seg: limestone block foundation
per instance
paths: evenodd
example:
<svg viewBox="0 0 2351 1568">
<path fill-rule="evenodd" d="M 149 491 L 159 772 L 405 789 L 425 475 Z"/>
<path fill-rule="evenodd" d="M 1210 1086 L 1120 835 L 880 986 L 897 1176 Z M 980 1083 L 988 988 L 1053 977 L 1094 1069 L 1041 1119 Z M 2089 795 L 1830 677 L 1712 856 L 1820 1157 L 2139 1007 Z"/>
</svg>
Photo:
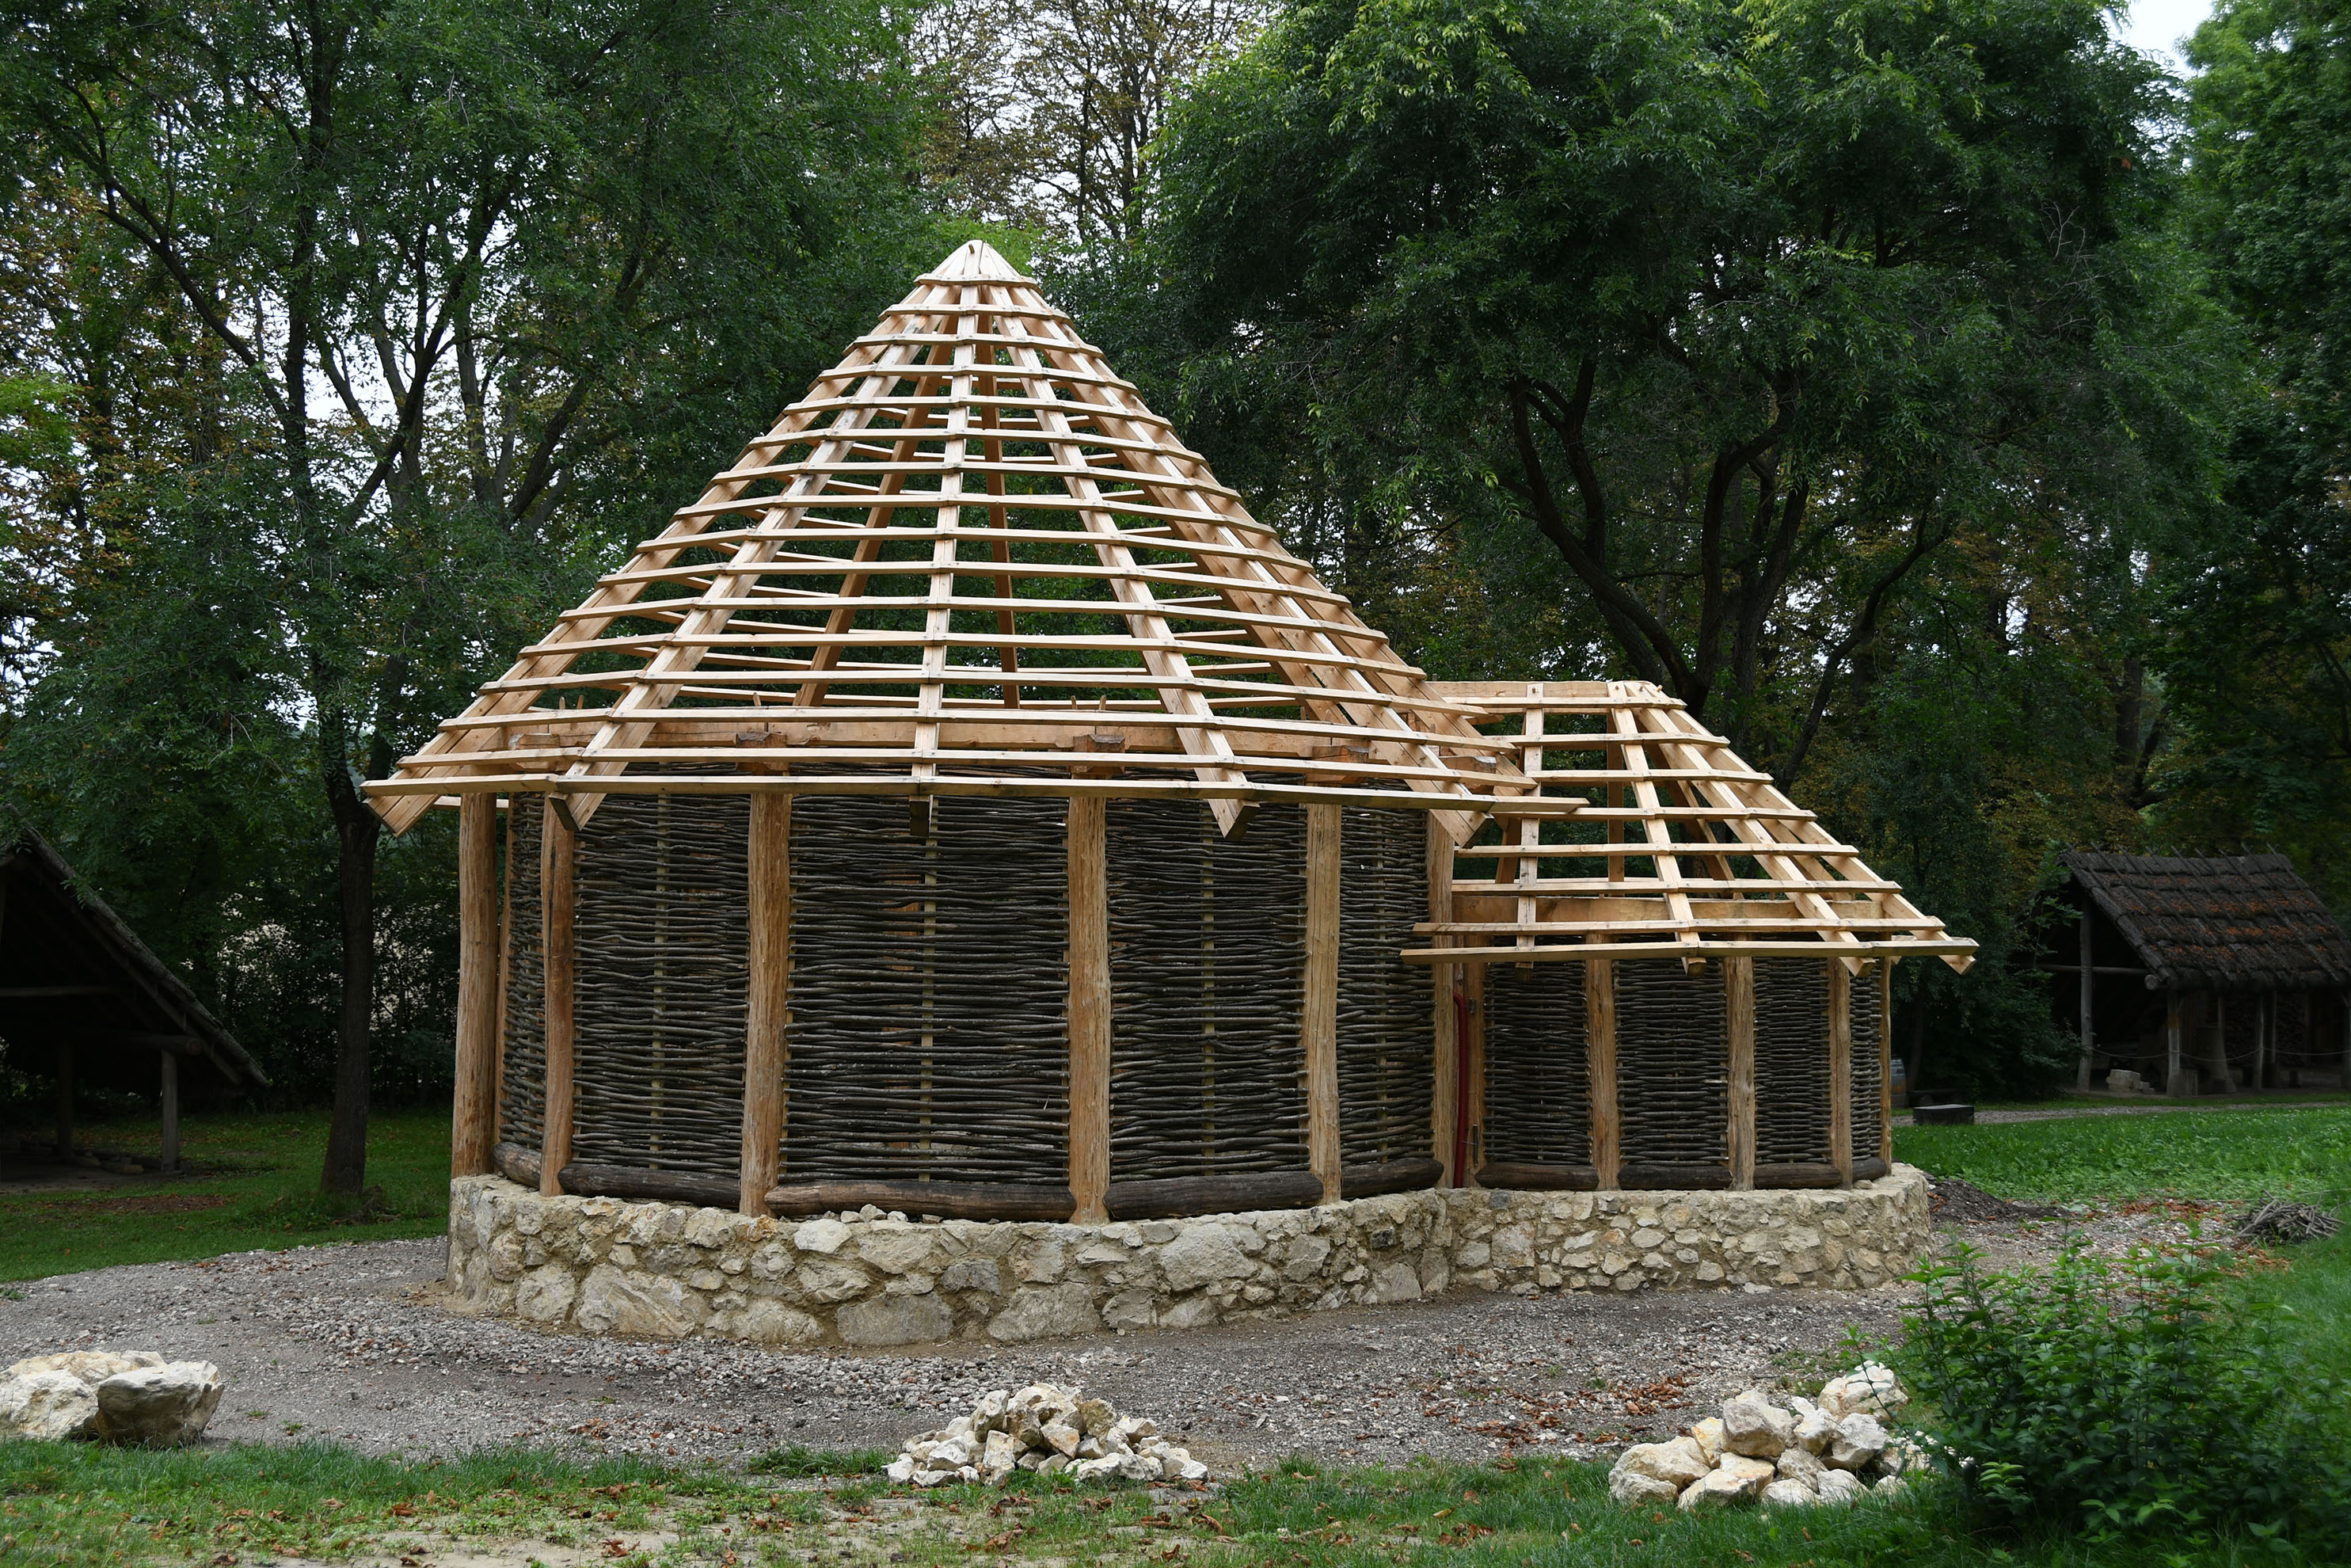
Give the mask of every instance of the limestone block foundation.
<svg viewBox="0 0 2351 1568">
<path fill-rule="evenodd" d="M 1115 1330 L 1170 1329 L 1364 1304 L 1416 1301 L 1455 1287 L 1509 1291 L 1771 1287 L 1873 1288 L 1913 1268 L 1928 1241 L 1928 1184 L 1917 1169 L 1897 1164 L 1887 1176 L 1842 1190 L 1558 1192 L 1426 1189 L 1306 1208 L 1090 1225 L 859 1218 L 778 1220 L 668 1203 L 541 1195 L 494 1176 L 453 1180 L 448 1281 L 469 1310 L 604 1335 L 734 1338 L 772 1344 L 894 1345 L 962 1339 L 1017 1343 Z"/>
</svg>

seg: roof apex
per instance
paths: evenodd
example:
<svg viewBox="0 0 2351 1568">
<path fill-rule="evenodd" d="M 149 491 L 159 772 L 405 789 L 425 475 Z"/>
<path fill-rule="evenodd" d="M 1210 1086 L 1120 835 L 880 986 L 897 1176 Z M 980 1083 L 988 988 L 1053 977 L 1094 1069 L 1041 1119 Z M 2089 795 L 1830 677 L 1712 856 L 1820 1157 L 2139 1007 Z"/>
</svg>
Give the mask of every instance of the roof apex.
<svg viewBox="0 0 2351 1568">
<path fill-rule="evenodd" d="M 1029 281 L 986 240 L 975 238 L 956 248 L 926 276 L 943 279 L 983 278 L 1016 282 Z"/>
</svg>

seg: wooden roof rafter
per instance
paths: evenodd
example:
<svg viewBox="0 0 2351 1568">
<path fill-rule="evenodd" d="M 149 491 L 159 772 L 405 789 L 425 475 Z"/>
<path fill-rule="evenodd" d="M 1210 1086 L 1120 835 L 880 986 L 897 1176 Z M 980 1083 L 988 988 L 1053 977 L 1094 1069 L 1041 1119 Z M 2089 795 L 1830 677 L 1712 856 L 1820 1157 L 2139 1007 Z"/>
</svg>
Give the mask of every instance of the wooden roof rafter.
<svg viewBox="0 0 2351 1568">
<path fill-rule="evenodd" d="M 1499 746 L 1281 545 L 1037 289 L 977 241 L 916 282 L 914 289 L 661 532 L 636 550 L 370 795 L 397 831 L 439 800 L 488 789 L 545 792 L 576 826 L 654 759 L 677 787 L 812 791 L 893 779 L 905 792 L 1095 793 L 1105 777 L 1203 800 L 1230 831 L 1259 800 L 1393 792 L 1396 804 L 1437 808 L 1456 840 L 1467 839 L 1499 791 L 1525 790 Z M 713 722 L 760 754 L 750 768 L 731 762 Z"/>
<path fill-rule="evenodd" d="M 1655 685 L 1638 682 L 1432 683 L 1437 692 L 1475 706 L 1517 750 L 1517 770 L 1547 805 L 1564 798 L 1583 802 L 1557 836 L 1544 837 L 1541 821 L 1518 817 L 1510 800 L 1495 806 L 1499 841 L 1458 849 L 1452 919 L 1416 927 L 1436 945 L 1406 953 L 1413 962 L 1532 961 L 1599 956 L 1677 956 L 1695 968 L 1715 955 L 1813 955 L 1842 959 L 1850 968 L 1882 956 L 1938 956 L 1959 970 L 1971 965 L 1975 943 L 1954 937 L 1802 809 Z"/>
</svg>

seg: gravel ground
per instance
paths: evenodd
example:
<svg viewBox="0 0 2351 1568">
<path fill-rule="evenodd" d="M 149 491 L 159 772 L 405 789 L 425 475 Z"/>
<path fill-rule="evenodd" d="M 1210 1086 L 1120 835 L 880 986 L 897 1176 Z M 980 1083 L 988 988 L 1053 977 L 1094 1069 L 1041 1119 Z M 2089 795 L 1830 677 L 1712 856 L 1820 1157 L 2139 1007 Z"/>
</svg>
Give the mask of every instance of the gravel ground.
<svg viewBox="0 0 2351 1568">
<path fill-rule="evenodd" d="M 1584 1456 L 1678 1428 L 1747 1384 L 1823 1374 L 1850 1332 L 1884 1339 L 1912 1286 L 1862 1292 L 1779 1291 L 1514 1296 L 1463 1291 L 1435 1301 L 1185 1332 L 1107 1336 L 1008 1349 L 956 1345 L 923 1353 L 779 1352 L 722 1342 L 644 1343 L 586 1337 L 452 1312 L 439 1285 L 445 1244 L 437 1239 L 247 1253 L 193 1262 L 128 1266 L 31 1282 L 0 1303 L 0 1360 L 70 1348 L 147 1349 L 219 1364 L 230 1383 L 212 1437 L 248 1441 L 336 1440 L 368 1451 L 435 1455 L 508 1443 L 734 1460 L 797 1442 L 821 1448 L 888 1448 L 944 1420 L 987 1389 L 1050 1378 L 1154 1416 L 1220 1469 L 1298 1452 L 1361 1463 L 1432 1454 L 1475 1460 L 1513 1445 Z M 2047 1255 L 2068 1221 L 1942 1225 L 2003 1265 Z M 2090 1219 L 2091 1239 L 2105 1247 L 2179 1230 L 2197 1206 L 2134 1206 Z"/>
</svg>

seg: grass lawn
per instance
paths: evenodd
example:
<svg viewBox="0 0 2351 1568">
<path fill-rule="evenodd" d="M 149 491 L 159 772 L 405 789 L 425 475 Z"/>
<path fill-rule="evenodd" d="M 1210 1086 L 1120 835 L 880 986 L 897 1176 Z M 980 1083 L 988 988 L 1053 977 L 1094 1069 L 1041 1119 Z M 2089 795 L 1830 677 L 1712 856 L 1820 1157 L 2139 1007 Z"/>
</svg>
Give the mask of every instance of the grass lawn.
<svg viewBox="0 0 2351 1568">
<path fill-rule="evenodd" d="M 2147 1552 L 2147 1546 L 1972 1535 L 1938 1490 L 1903 1503 L 1775 1515 L 1751 1510 L 1704 1517 L 1611 1504 L 1602 1466 L 1523 1459 L 1513 1468 L 1425 1465 L 1334 1471 L 1300 1461 L 1170 1501 L 1138 1489 L 1085 1490 L 1029 1478 L 1002 1492 L 956 1486 L 920 1493 L 861 1480 L 794 1487 L 750 1475 L 495 1452 L 429 1466 L 369 1459 L 328 1447 L 157 1455 L 20 1443 L 0 1447 L 0 1563 L 226 1563 L 290 1554 L 328 1561 L 361 1554 L 420 1562 L 470 1550 L 520 1565 L 558 1554 L 623 1564 L 971 1563 L 1196 1564 L 1216 1568 L 1436 1563 L 1486 1568 L 1541 1564 L 1780 1565 L 1790 1568 L 1907 1564 L 1957 1568 L 1998 1564 L 2294 1563 L 2306 1560 L 2279 1550 Z"/>
<path fill-rule="evenodd" d="M 2115 1201 L 2171 1196 L 2211 1199 L 2249 1199 L 2265 1194 L 2337 1203 L 2351 1193 L 2351 1104 L 2208 1111 L 2185 1110 L 1967 1126 L 1896 1127 L 1895 1157 L 1938 1176 L 1957 1176 L 2006 1198 L 2043 1202 Z"/>
<path fill-rule="evenodd" d="M 367 1182 L 382 1186 L 385 1210 L 360 1216 L 322 1198 L 318 1190 L 328 1124 L 325 1112 L 191 1118 L 183 1126 L 183 1157 L 197 1166 L 194 1174 L 136 1181 L 94 1192 L 0 1196 L 0 1230 L 9 1240 L 0 1251 L 0 1281 L 26 1280 L 125 1263 L 185 1260 L 237 1251 L 330 1241 L 386 1239 L 442 1234 L 446 1228 L 450 1116 L 445 1109 L 381 1113 L 371 1121 Z M 78 1142 L 135 1150 L 159 1150 L 160 1133 L 152 1122 L 87 1124 Z"/>
</svg>

